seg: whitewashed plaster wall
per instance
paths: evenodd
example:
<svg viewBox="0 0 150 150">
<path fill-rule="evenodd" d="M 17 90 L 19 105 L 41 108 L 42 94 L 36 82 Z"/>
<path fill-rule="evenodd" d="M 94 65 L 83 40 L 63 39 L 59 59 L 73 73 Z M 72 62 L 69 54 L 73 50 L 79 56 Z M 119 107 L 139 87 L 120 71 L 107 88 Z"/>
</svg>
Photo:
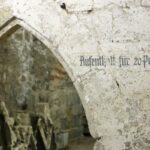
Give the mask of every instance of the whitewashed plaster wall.
<svg viewBox="0 0 150 150">
<path fill-rule="evenodd" d="M 100 56 L 102 55 L 108 57 L 112 55 L 118 56 L 123 55 L 131 57 L 137 56 L 140 57 L 146 54 L 150 54 L 150 0 L 66 0 L 9 0 L 11 1 L 0 0 L 0 9 L 5 11 L 9 8 L 12 16 L 14 16 L 18 19 L 17 23 L 20 24 L 40 37 L 41 41 L 50 48 L 64 66 L 74 83 L 81 98 L 87 116 L 91 134 L 97 141 L 93 150 L 150 150 L 150 68 L 145 68 L 142 66 L 132 66 L 123 68 L 115 67 L 86 67 L 80 66 L 80 56 Z M 10 14 L 4 16 L 1 12 L 0 18 L 5 18 L 6 21 L 10 18 Z"/>
</svg>

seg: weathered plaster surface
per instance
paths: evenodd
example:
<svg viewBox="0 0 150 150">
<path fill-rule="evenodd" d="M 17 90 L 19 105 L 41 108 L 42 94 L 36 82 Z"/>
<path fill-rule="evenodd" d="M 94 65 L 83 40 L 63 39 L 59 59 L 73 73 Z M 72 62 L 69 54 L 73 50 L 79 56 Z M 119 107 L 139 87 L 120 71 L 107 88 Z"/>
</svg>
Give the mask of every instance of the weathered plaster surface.
<svg viewBox="0 0 150 150">
<path fill-rule="evenodd" d="M 149 42 L 150 38 L 150 4 L 149 0 L 85 0 L 81 1 L 77 0 L 73 1 L 69 0 L 49 0 L 21 0 L 10 0 L 9 3 L 14 15 L 22 22 L 29 25 L 43 37 L 41 40 L 46 43 L 50 43 L 49 46 L 55 54 L 62 58 L 63 62 L 62 63 L 68 67 L 66 67 L 69 74 L 73 80 L 75 85 L 82 100 L 83 105 L 85 109 L 89 124 L 92 136 L 98 139 L 98 143 L 96 143 L 94 149 L 97 150 L 123 150 L 127 149 L 140 150 L 146 150 L 150 149 L 149 140 L 150 140 L 149 113 L 149 109 L 150 105 L 149 100 L 150 95 L 149 92 L 149 84 L 150 80 L 149 75 L 149 69 L 145 69 L 136 67 L 122 68 L 120 69 L 115 67 L 101 68 L 80 67 L 80 63 L 79 61 L 80 55 L 88 55 L 97 56 L 101 55 L 108 56 L 112 54 L 117 55 L 140 56 L 144 54 L 149 54 L 150 50 Z"/>
<path fill-rule="evenodd" d="M 2 25 L 12 17 L 12 12 L 10 8 L 5 0 L 0 0 L 0 27 Z"/>
</svg>

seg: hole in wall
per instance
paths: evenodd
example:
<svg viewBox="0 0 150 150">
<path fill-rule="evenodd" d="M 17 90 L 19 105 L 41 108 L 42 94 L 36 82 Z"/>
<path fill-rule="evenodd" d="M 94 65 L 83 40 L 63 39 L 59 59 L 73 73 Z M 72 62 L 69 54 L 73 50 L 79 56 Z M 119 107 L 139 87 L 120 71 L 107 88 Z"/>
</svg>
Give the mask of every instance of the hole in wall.
<svg viewBox="0 0 150 150">
<path fill-rule="evenodd" d="M 66 5 L 67 4 L 63 3 L 59 6 L 63 9 L 66 10 Z"/>
<path fill-rule="evenodd" d="M 9 111 L 10 117 L 14 118 L 14 123 L 15 129 L 18 129 L 20 124 L 27 126 L 32 127 L 33 132 L 30 137 L 32 142 L 28 143 L 29 147 L 36 147 L 40 150 L 40 144 L 42 147 L 42 149 L 46 149 L 51 148 L 51 150 L 60 149 L 67 149 L 73 150 L 78 149 L 78 150 L 82 149 L 83 150 L 84 144 L 88 144 L 89 150 L 93 149 L 93 140 L 88 129 L 88 125 L 83 107 L 82 106 L 81 101 L 72 82 L 67 73 L 63 67 L 47 47 L 37 38 L 29 32 L 22 27 L 18 28 L 17 25 L 17 31 L 13 32 L 14 33 L 8 36 L 5 36 L 4 40 L 1 40 L 0 47 L 0 91 L 0 95 L 1 101 L 4 101 Z M 16 142 L 15 146 L 17 147 L 20 143 Z"/>
</svg>

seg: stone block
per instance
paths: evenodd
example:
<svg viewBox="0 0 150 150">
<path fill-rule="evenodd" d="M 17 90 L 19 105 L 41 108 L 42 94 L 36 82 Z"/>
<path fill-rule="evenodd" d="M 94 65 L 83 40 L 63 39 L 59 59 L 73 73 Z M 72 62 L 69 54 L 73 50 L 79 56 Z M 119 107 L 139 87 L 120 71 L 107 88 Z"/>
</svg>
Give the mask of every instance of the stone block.
<svg viewBox="0 0 150 150">
<path fill-rule="evenodd" d="M 38 103 L 36 106 L 36 111 L 37 115 L 42 116 L 44 116 L 49 115 L 50 111 L 49 113 L 49 104 L 47 103 Z"/>
<path fill-rule="evenodd" d="M 69 135 L 66 131 L 65 133 L 60 133 L 55 135 L 56 137 L 56 141 L 57 149 L 63 149 L 68 147 L 68 143 Z"/>
<path fill-rule="evenodd" d="M 73 128 L 69 130 L 69 140 L 72 140 L 83 136 L 83 128 Z"/>
<path fill-rule="evenodd" d="M 67 118 L 62 118 L 61 121 L 61 129 L 65 129 L 69 128 L 69 124 Z"/>
<path fill-rule="evenodd" d="M 17 124 L 22 125 L 30 125 L 31 123 L 30 117 L 29 113 L 19 112 L 17 112 L 16 119 Z"/>
<path fill-rule="evenodd" d="M 94 146 L 94 150 L 105 150 L 105 149 L 101 142 L 99 141 L 97 141 Z"/>
<path fill-rule="evenodd" d="M 78 115 L 74 116 L 72 116 L 70 126 L 75 127 L 82 127 L 83 121 L 83 120 L 82 116 Z"/>
<path fill-rule="evenodd" d="M 145 7 L 150 7 L 150 0 L 142 0 L 141 5 Z"/>
<path fill-rule="evenodd" d="M 1 0 L 0 3 L 0 15 L 1 13 L 0 18 L 0 26 L 4 24 L 6 22 L 11 19 L 13 15 L 11 9 L 7 6 L 5 1 L 3 0 Z"/>
<path fill-rule="evenodd" d="M 82 114 L 83 110 L 82 112 L 83 109 L 80 104 L 75 104 L 77 105 L 73 105 L 72 108 L 72 114 L 74 115 L 78 115 Z"/>
</svg>

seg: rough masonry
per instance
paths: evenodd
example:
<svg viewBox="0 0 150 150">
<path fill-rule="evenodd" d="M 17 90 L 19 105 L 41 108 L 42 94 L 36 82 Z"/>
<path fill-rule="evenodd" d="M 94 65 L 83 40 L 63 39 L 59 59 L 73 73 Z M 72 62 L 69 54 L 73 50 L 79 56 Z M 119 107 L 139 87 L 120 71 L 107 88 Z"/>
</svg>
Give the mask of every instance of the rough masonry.
<svg viewBox="0 0 150 150">
<path fill-rule="evenodd" d="M 82 101 L 86 114 L 91 134 L 97 141 L 94 147 L 94 150 L 146 150 L 150 149 L 150 129 L 149 124 L 150 120 L 149 113 L 149 105 L 150 89 L 149 85 L 150 81 L 148 68 L 140 67 L 130 67 L 126 68 L 108 67 L 107 68 L 101 67 L 81 67 L 79 59 L 81 55 L 91 55 L 98 56 L 103 55 L 105 56 L 114 55 L 118 56 L 123 55 L 139 57 L 146 54 L 148 55 L 150 51 L 150 46 L 149 42 L 150 38 L 150 0 L 81 0 L 83 1 L 75 0 L 74 1 L 68 0 L 26 0 L 0 0 L 0 7 L 4 15 L 1 17 L 0 24 L 3 24 L 12 17 L 16 16 L 16 24 L 12 22 L 12 26 L 19 24 L 40 38 L 41 41 L 49 48 L 66 70 L 74 84 Z M 10 29 L 11 23 L 1 28 L 1 32 L 4 33 Z"/>
<path fill-rule="evenodd" d="M 10 117 L 17 119 L 15 122 L 19 120 L 14 116 L 20 116 L 19 118 L 23 117 L 28 118 L 24 121 L 31 122 L 32 120 L 32 116 L 36 118 L 38 114 L 48 115 L 52 125 L 54 129 L 56 143 L 58 148 L 63 148 L 68 145 L 69 141 L 82 136 L 84 132 L 84 128 L 85 116 L 81 102 L 79 97 L 74 87 L 72 82 L 68 76 L 66 72 L 62 66 L 47 47 L 43 44 L 34 36 L 30 33 L 21 27 L 9 37 L 1 41 L 0 50 L 1 48 L 0 61 L 0 95 L 1 101 L 5 102 L 6 106 L 9 111 Z M 64 139 L 66 143 L 63 144 Z M 46 137 L 50 138 L 51 135 Z M 29 122 L 28 125 L 32 125 Z M 29 144 L 27 141 L 27 147 Z"/>
</svg>

